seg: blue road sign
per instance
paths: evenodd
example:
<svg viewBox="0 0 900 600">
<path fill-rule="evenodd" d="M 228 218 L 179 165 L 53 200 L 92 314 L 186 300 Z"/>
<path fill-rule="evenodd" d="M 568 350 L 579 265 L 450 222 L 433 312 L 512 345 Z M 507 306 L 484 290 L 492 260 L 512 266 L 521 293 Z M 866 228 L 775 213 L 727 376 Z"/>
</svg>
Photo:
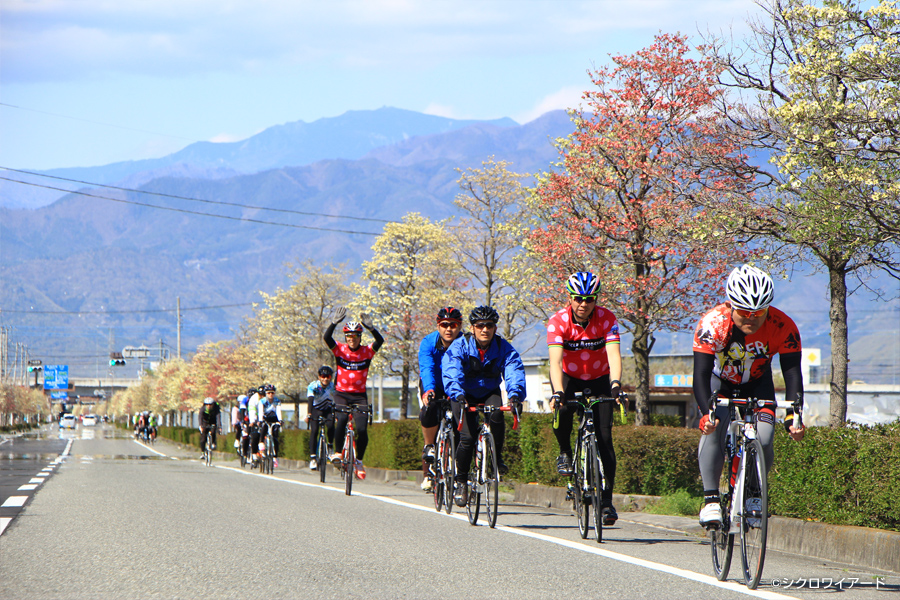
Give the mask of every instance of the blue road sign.
<svg viewBox="0 0 900 600">
<path fill-rule="evenodd" d="M 52 400 L 63 401 L 68 400 L 68 395 L 67 391 L 51 391 L 50 396 Z"/>
<path fill-rule="evenodd" d="M 69 382 L 68 375 L 68 365 L 45 365 L 44 370 L 44 390 L 67 390 Z"/>
<path fill-rule="evenodd" d="M 657 387 L 691 387 L 692 385 L 693 375 L 665 375 L 659 374 L 655 375 L 654 384 Z"/>
</svg>

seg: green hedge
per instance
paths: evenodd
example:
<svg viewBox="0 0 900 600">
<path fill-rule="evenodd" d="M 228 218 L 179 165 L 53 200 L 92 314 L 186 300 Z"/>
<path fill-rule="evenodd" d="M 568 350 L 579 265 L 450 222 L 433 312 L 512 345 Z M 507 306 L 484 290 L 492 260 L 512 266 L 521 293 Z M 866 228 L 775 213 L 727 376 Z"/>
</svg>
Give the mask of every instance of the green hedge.
<svg viewBox="0 0 900 600">
<path fill-rule="evenodd" d="M 865 526 L 900 531 L 900 427 L 899 422 L 871 427 L 848 427 L 837 430 L 820 427 L 810 427 L 804 441 L 797 443 L 790 439 L 781 427 L 776 427 L 775 462 L 770 474 L 770 508 L 774 514 L 837 524 Z M 627 494 L 668 495 L 684 489 L 693 496 L 703 496 L 697 461 L 698 430 L 670 427 L 621 425 L 614 428 L 614 444 L 617 457 L 616 493 Z M 508 417 L 504 459 L 510 467 L 510 480 L 560 486 L 566 481 L 557 475 L 555 463 L 558 447 L 552 431 L 550 415 L 525 414 L 517 431 L 512 429 L 512 420 Z M 374 468 L 417 470 L 421 468 L 422 433 L 418 419 L 374 424 L 370 426 L 366 465 Z M 282 433 L 282 457 L 301 460 L 307 460 L 309 431 L 285 429 Z M 160 427 L 159 435 L 199 448 L 199 433 L 196 429 Z M 231 452 L 233 447 L 233 435 L 228 435 L 218 448 Z"/>
</svg>

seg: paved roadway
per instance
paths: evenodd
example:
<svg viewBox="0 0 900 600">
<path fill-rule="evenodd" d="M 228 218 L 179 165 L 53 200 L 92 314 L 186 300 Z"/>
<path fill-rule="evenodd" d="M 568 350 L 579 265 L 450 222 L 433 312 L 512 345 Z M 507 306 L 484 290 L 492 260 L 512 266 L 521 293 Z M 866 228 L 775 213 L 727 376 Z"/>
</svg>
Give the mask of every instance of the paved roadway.
<svg viewBox="0 0 900 600">
<path fill-rule="evenodd" d="M 889 575 L 876 591 L 872 575 L 846 566 L 770 552 L 760 590 L 750 591 L 734 579 L 721 583 L 711 577 L 709 550 L 703 539 L 622 519 L 617 526 L 606 530 L 604 544 L 580 540 L 572 513 L 510 504 L 502 505 L 497 529 L 469 526 L 464 513 L 436 514 L 430 499 L 411 482 L 359 482 L 349 498 L 333 476 L 324 487 L 310 471 L 280 469 L 273 478 L 242 470 L 233 462 L 221 461 L 209 469 L 200 464 L 196 450 L 184 451 L 162 440 L 149 449 L 109 426 L 86 430 L 78 427 L 68 454 L 0 538 L 0 598 L 368 598 L 526 599 L 537 598 L 747 598 L 809 598 L 836 591 L 837 582 L 843 578 L 841 599 L 897 597 L 900 581 Z M 806 581 L 801 590 L 771 584 L 773 580 Z M 54 427 L 46 434 L 59 438 Z M 732 565 L 733 578 L 740 566 Z"/>
</svg>

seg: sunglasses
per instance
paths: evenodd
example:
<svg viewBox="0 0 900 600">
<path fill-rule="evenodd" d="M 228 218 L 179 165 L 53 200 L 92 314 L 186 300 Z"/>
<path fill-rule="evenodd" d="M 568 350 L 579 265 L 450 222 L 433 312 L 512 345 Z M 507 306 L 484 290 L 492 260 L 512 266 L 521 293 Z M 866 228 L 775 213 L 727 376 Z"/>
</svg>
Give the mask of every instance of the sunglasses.
<svg viewBox="0 0 900 600">
<path fill-rule="evenodd" d="M 765 314 L 767 309 L 763 309 L 752 311 L 741 309 L 733 309 L 739 316 L 746 319 L 750 319 L 757 318 Z"/>
<path fill-rule="evenodd" d="M 438 323 L 438 326 L 442 328 L 448 328 L 453 329 L 458 328 L 460 327 L 460 323 L 453 321 L 445 321 L 447 322 L 442 322 Z"/>
<path fill-rule="evenodd" d="M 488 329 L 488 330 L 496 328 L 496 324 L 489 322 L 477 322 L 479 323 L 474 323 L 473 326 L 477 329 Z"/>
<path fill-rule="evenodd" d="M 595 302 L 597 297 L 595 296 L 588 296 L 574 295 L 570 297 L 577 303 L 585 303 L 589 304 Z"/>
</svg>

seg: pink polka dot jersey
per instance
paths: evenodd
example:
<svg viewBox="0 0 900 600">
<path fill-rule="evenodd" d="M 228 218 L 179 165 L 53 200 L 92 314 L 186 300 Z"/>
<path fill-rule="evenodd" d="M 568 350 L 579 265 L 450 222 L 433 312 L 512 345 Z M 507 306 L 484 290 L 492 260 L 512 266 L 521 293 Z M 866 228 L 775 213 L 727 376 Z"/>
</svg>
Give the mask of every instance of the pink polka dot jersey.
<svg viewBox="0 0 900 600">
<path fill-rule="evenodd" d="M 370 346 L 361 346 L 354 351 L 350 350 L 349 346 L 344 343 L 338 343 L 331 349 L 336 358 L 336 366 L 335 389 L 340 392 L 366 393 L 367 374 L 371 361 L 375 354 L 375 350 Z"/>
<path fill-rule="evenodd" d="M 575 322 L 571 307 L 565 307 L 549 318 L 547 329 L 547 346 L 561 346 L 563 350 L 562 368 L 565 373 L 571 377 L 585 381 L 597 379 L 610 373 L 606 349 L 606 344 L 618 344 L 620 340 L 618 323 L 613 313 L 604 308 L 597 306 L 592 313 L 585 327 Z"/>
</svg>

